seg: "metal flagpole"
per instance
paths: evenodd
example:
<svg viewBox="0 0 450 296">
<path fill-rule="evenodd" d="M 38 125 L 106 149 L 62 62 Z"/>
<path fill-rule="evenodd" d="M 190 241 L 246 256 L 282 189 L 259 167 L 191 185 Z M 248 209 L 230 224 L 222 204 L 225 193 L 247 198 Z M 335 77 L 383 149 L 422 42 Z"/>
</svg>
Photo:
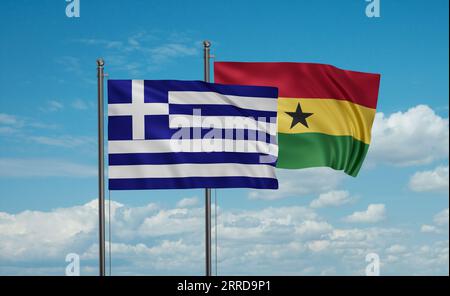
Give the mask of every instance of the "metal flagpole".
<svg viewBox="0 0 450 296">
<path fill-rule="evenodd" d="M 206 187 L 205 192 L 205 248 L 206 270 L 206 276 L 211 276 L 212 274 L 211 246 L 212 243 L 211 238 L 211 189 Z M 210 49 L 211 43 L 205 40 L 203 43 L 204 51 L 204 82 L 210 82 Z"/>
<path fill-rule="evenodd" d="M 98 208 L 99 212 L 99 276 L 105 276 L 105 201 L 104 168 L 104 103 L 103 105 L 104 97 L 104 60 L 100 58 L 97 61 L 98 94 L 98 172 L 99 180 L 98 178 L 99 190 Z"/>
</svg>

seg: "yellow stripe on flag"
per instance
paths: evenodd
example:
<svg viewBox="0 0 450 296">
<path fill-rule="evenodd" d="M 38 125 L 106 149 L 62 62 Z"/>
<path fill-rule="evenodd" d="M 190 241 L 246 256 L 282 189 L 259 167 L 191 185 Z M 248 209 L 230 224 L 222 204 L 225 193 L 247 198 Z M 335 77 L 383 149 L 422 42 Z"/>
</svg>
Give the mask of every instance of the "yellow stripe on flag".
<svg viewBox="0 0 450 296">
<path fill-rule="evenodd" d="M 377 110 L 369 108 L 343 100 L 328 99 L 290 98 L 279 98 L 278 103 L 278 132 L 287 134 L 306 133 L 320 133 L 339 136 L 351 136 L 369 145 L 371 138 L 371 128 Z M 304 113 L 314 113 L 306 119 L 309 127 L 306 127 L 300 123 L 296 124 L 291 130 L 292 117 L 285 112 L 295 112 L 299 102 Z"/>
</svg>

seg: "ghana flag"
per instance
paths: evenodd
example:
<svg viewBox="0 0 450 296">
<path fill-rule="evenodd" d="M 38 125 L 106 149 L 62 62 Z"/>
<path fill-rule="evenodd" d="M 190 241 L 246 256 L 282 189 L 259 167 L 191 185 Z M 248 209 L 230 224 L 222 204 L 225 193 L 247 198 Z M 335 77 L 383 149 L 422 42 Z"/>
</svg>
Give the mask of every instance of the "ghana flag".
<svg viewBox="0 0 450 296">
<path fill-rule="evenodd" d="M 278 111 L 278 139 L 279 151 L 277 167 L 293 169 L 324 166 L 343 171 L 352 176 L 357 176 L 367 153 L 371 138 L 371 129 L 375 117 L 380 79 L 380 75 L 353 71 L 343 70 L 330 65 L 307 63 L 287 63 L 215 62 L 214 67 L 215 83 L 252 85 L 259 86 L 274 86 L 279 88 Z"/>
</svg>

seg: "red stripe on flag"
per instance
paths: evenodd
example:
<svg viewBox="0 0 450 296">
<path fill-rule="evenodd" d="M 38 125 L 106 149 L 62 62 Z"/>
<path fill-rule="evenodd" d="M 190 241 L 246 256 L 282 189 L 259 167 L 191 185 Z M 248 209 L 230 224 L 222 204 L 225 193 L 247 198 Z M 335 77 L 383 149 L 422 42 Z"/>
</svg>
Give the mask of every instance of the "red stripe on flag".
<svg viewBox="0 0 450 296">
<path fill-rule="evenodd" d="M 266 63 L 250 62 L 214 62 L 214 83 L 251 85 L 260 86 L 275 86 L 279 88 L 279 97 L 306 98 L 321 98 L 345 100 L 364 106 L 371 108 L 376 109 L 380 79 L 380 75 L 339 69 L 331 65 L 307 63 L 271 62 Z"/>
</svg>

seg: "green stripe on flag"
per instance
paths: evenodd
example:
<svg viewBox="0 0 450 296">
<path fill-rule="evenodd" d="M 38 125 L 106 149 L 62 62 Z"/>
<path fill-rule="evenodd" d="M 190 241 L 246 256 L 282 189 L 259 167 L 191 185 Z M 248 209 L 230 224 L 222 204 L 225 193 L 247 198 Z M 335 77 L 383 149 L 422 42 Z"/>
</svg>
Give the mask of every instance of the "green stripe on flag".
<svg viewBox="0 0 450 296">
<path fill-rule="evenodd" d="M 361 167 L 368 150 L 369 145 L 357 140 L 350 136 L 334 136 L 318 133 L 308 133 L 290 134 L 278 133 L 278 137 L 279 153 L 277 165 L 278 168 L 294 169 L 314 167 L 330 167 L 337 170 L 342 170 L 348 174 L 355 177 L 358 173 Z"/>
</svg>

